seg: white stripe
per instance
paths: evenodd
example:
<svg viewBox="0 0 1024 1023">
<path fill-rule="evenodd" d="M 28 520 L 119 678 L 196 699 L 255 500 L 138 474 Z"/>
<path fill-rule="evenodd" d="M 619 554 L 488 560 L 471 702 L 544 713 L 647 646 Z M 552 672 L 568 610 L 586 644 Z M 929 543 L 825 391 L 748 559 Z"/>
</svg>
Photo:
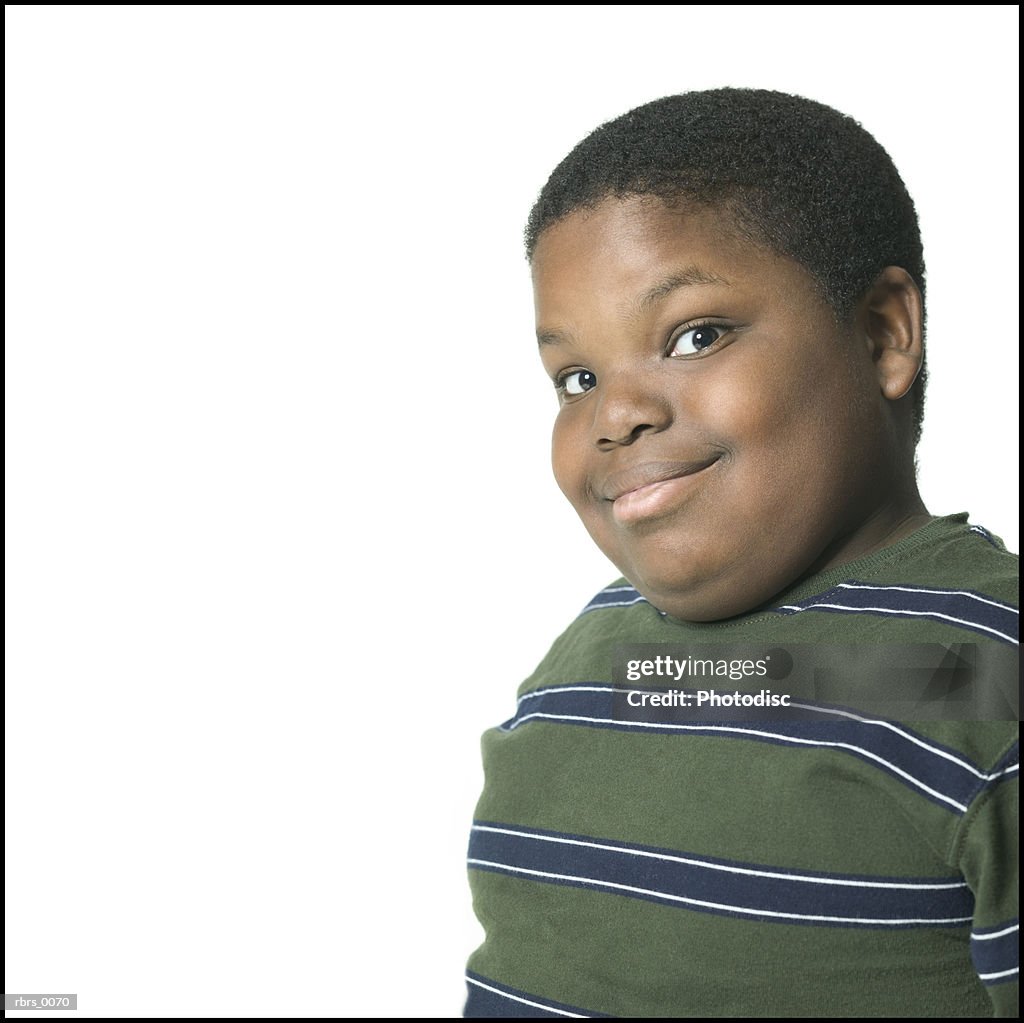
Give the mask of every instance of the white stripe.
<svg viewBox="0 0 1024 1023">
<path fill-rule="evenodd" d="M 827 603 L 817 603 L 805 606 L 791 605 L 784 606 L 779 610 L 787 610 L 797 612 L 820 608 L 857 612 L 874 612 L 895 615 L 924 617 L 948 621 L 975 629 L 981 630 L 1007 640 L 1015 645 L 1019 645 L 1019 641 L 1014 637 L 982 624 L 933 611 L 916 611 L 879 607 L 859 607 Z"/>
<path fill-rule="evenodd" d="M 625 592 L 628 591 L 637 592 L 635 587 L 628 585 L 616 586 L 608 587 L 601 591 L 602 595 L 604 593 Z"/>
<path fill-rule="evenodd" d="M 990 780 L 998 775 L 989 774 L 981 771 L 968 762 L 945 750 L 935 747 L 891 722 L 881 719 L 866 718 L 853 713 L 834 708 L 828 708 L 796 702 L 792 702 L 790 706 L 826 714 L 832 714 L 853 719 L 863 723 L 874 725 L 885 728 L 901 736 L 925 750 L 956 764 L 981 780 Z"/>
<path fill-rule="evenodd" d="M 542 695 L 549 693 L 576 692 L 612 692 L 623 691 L 607 685 L 566 685 L 557 687 L 549 687 L 538 689 L 523 695 L 517 702 L 517 706 L 527 700 Z"/>
<path fill-rule="evenodd" d="M 1002 930 L 996 932 L 985 934 L 978 934 L 972 933 L 971 938 L 976 941 L 992 940 L 1001 937 L 1019 930 L 1019 924 L 1015 924 L 1007 927 Z"/>
<path fill-rule="evenodd" d="M 883 591 L 897 591 L 913 593 L 926 593 L 940 595 L 956 595 L 965 597 L 1019 614 L 1019 609 L 1013 605 L 982 596 L 972 591 L 967 591 L 893 585 L 884 586 L 843 582 L 838 584 L 837 588 Z"/>
<path fill-rule="evenodd" d="M 851 744 L 807 739 L 752 729 L 707 725 L 686 725 L 651 722 L 628 722 L 572 715 L 559 715 L 541 712 L 533 712 L 517 720 L 506 730 L 510 731 L 531 718 L 572 721 L 577 721 L 590 724 L 613 725 L 620 727 L 643 727 L 727 732 L 764 737 L 807 746 L 841 748 L 864 754 L 868 758 L 882 764 L 917 787 L 938 799 L 951 805 L 963 812 L 967 811 L 967 806 L 933 789 L 896 766 L 868 750 Z"/>
<path fill-rule="evenodd" d="M 862 887 L 888 889 L 928 890 L 966 888 L 966 882 L 923 884 L 880 882 L 848 879 L 841 880 L 721 865 L 685 857 L 582 840 L 536 834 L 515 829 L 500 828 L 484 825 L 473 825 L 472 830 L 516 836 L 559 844 L 579 846 L 678 863 L 736 874 L 845 887 Z"/>
<path fill-rule="evenodd" d="M 518 867 L 507 864 L 474 859 L 468 859 L 470 865 L 496 868 L 510 872 L 557 880 L 590 884 L 600 887 L 629 892 L 640 895 L 647 895 L 696 906 L 750 915 L 822 922 L 888 926 L 911 925 L 949 925 L 969 922 L 971 917 L 931 919 L 924 918 L 888 919 L 861 918 L 789 913 L 709 902 L 619 883 L 571 875 L 566 875 Z"/>
<path fill-rule="evenodd" d="M 998 979 L 1014 975 L 1019 973 L 1019 967 L 1014 967 L 1014 968 L 1000 972 L 985 974 L 979 974 L 979 979 L 985 981 Z"/>
<path fill-rule="evenodd" d="M 797 702 L 792 702 L 790 706 L 822 714 L 830 714 L 853 719 L 863 723 L 885 728 L 901 736 L 923 749 L 960 766 L 976 777 L 983 780 L 992 780 L 1017 769 L 1018 765 L 1013 765 L 999 772 L 991 773 L 982 772 L 968 762 L 947 751 L 932 745 L 895 724 L 883 719 L 868 718 L 836 708 Z M 583 686 L 575 685 L 542 688 L 523 695 L 517 702 L 517 707 L 528 699 L 548 693 L 579 692 L 603 692 L 616 693 L 624 690 L 612 686 L 594 685 Z"/>
<path fill-rule="evenodd" d="M 837 588 L 883 591 L 897 591 L 915 593 L 925 593 L 941 595 L 955 595 L 964 596 L 980 602 L 1019 614 L 1019 609 L 1012 605 L 991 599 L 970 591 L 935 589 L 894 585 L 886 586 L 876 586 L 868 584 L 844 583 L 838 584 Z"/>
<path fill-rule="evenodd" d="M 587 1016 L 557 1009 L 549 1005 L 533 1001 L 508 993 L 467 976 L 467 982 L 503 997 L 528 1006 L 546 1010 L 570 1018 L 593 1018 Z"/>
<path fill-rule="evenodd" d="M 645 598 L 640 595 L 635 598 L 627 601 L 614 601 L 588 604 L 584 609 L 584 613 L 593 609 L 598 609 L 630 606 L 640 602 L 644 602 Z"/>
</svg>

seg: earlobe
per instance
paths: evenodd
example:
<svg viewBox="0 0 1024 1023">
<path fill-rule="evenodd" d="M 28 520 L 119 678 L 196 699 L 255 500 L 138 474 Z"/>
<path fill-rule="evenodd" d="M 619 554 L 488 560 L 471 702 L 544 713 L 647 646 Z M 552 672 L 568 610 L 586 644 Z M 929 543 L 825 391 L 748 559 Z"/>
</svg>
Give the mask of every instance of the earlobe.
<svg viewBox="0 0 1024 1023">
<path fill-rule="evenodd" d="M 890 266 L 881 272 L 864 297 L 862 306 L 864 327 L 881 391 L 887 400 L 896 401 L 909 392 L 923 365 L 923 305 L 919 289 L 910 274 L 900 267 Z"/>
</svg>

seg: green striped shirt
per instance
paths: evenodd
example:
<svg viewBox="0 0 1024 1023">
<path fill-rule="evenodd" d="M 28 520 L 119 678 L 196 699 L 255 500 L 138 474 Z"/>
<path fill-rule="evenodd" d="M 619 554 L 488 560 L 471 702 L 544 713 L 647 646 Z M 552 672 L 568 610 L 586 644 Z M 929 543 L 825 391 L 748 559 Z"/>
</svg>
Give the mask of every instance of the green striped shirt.
<svg viewBox="0 0 1024 1023">
<path fill-rule="evenodd" d="M 1007 689 L 1006 672 L 1016 671 L 1017 564 L 1000 542 L 962 515 L 934 521 L 893 547 L 802 582 L 764 611 L 719 623 L 688 624 L 667 618 L 621 579 L 595 597 L 520 689 L 515 716 L 482 738 L 486 780 L 472 831 L 469 860 L 474 906 L 487 938 L 469 960 L 467 1017 L 714 1016 L 1016 1016 L 1017 923 L 1016 854 L 1017 727 L 988 698 Z M 925 686 L 938 713 L 908 721 L 862 711 L 841 684 L 826 698 L 803 687 L 792 699 L 799 709 L 768 712 L 628 705 L 647 693 L 750 695 L 785 691 L 791 680 L 770 675 L 654 677 L 622 684 L 623 651 L 673 649 L 680 665 L 688 650 L 759 651 L 849 651 L 850 663 L 834 665 L 839 678 L 860 678 L 875 693 L 903 674 L 916 645 L 950 652 Z"/>
</svg>

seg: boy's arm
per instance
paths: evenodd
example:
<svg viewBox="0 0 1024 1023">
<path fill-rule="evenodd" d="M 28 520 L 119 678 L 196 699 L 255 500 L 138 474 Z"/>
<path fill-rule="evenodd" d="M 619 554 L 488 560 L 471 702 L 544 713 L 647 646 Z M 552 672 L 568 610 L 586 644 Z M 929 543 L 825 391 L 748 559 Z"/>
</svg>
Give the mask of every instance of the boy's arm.
<svg viewBox="0 0 1024 1023">
<path fill-rule="evenodd" d="M 1018 960 L 1018 808 L 1019 750 L 1016 742 L 993 769 L 990 778 L 973 801 L 959 828 L 954 853 L 958 866 L 976 897 L 971 944 L 974 965 L 992 1000 L 995 1017 L 1018 1017 Z"/>
</svg>

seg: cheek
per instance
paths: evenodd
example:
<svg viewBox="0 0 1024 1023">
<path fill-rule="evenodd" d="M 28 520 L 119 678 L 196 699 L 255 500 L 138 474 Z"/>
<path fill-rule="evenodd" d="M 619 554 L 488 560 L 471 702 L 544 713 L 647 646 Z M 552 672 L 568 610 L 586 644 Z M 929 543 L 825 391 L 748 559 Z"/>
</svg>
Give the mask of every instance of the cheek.
<svg viewBox="0 0 1024 1023">
<path fill-rule="evenodd" d="M 868 391 L 870 384 L 857 360 L 837 354 L 834 347 L 844 342 L 828 335 L 796 353 L 792 360 L 775 358 L 762 363 L 754 386 L 745 388 L 742 399 L 735 393 L 722 397 L 721 406 L 737 426 L 737 470 L 745 503 L 752 518 L 781 521 L 797 517 L 813 530 L 812 522 L 834 517 L 856 489 L 856 483 L 870 468 L 871 453 L 879 448 Z"/>
<path fill-rule="evenodd" d="M 779 356 L 767 357 L 764 351 L 737 351 L 725 373 L 709 373 L 683 400 L 683 416 L 700 425 L 712 439 L 736 457 L 745 459 L 755 452 L 760 459 L 768 452 L 777 456 L 786 450 L 790 433 L 800 421 L 806 418 L 806 381 Z"/>
<path fill-rule="evenodd" d="M 582 467 L 583 463 L 583 432 L 579 415 L 574 415 L 575 409 L 562 409 L 557 416 L 553 427 L 551 456 L 553 473 L 558 486 L 569 501 L 579 510 L 583 496 L 585 479 Z"/>
<path fill-rule="evenodd" d="M 763 514 L 765 504 L 773 506 L 827 485 L 835 473 L 842 471 L 844 440 L 850 433 L 858 404 L 843 359 L 807 357 L 811 353 L 778 346 L 773 350 L 754 352 L 730 365 L 730 373 L 702 391 L 700 417 L 712 435 L 728 452 L 739 488 L 734 492 L 739 504 L 749 506 L 750 515 Z M 819 343 L 831 344 L 831 338 Z"/>
</svg>

